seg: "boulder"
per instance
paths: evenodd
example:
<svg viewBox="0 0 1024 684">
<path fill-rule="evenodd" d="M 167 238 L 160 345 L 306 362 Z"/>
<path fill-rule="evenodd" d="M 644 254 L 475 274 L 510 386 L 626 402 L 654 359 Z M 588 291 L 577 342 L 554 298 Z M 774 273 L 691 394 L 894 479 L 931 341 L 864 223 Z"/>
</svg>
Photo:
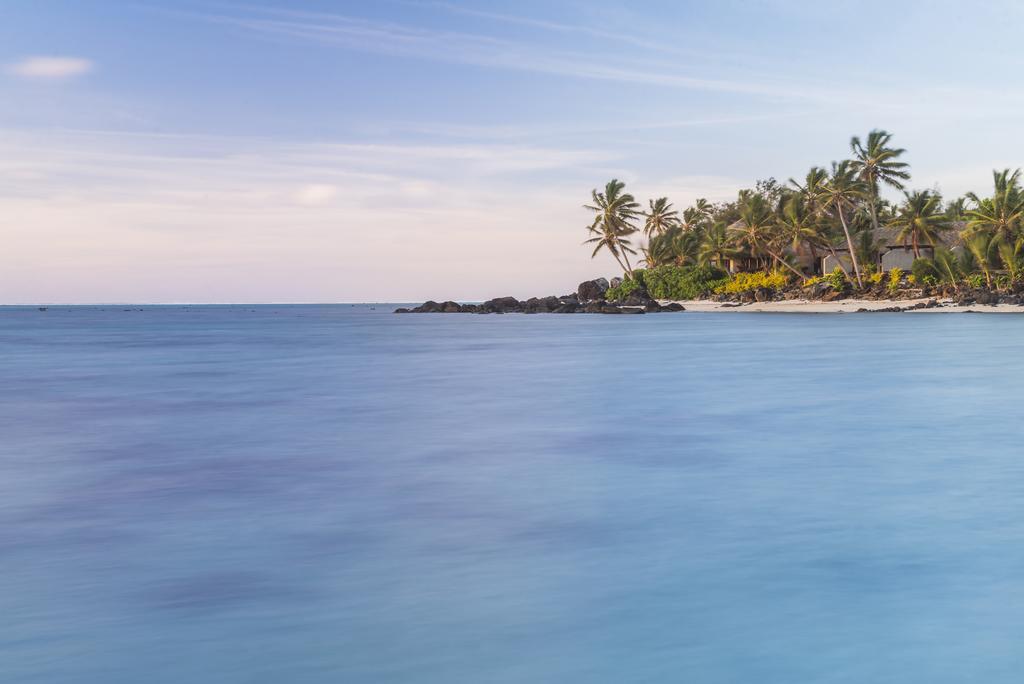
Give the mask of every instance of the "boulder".
<svg viewBox="0 0 1024 684">
<path fill-rule="evenodd" d="M 584 312 L 587 313 L 601 313 L 604 306 L 600 301 L 595 301 L 589 303 L 585 305 Z"/>
<path fill-rule="evenodd" d="M 676 302 L 672 302 L 662 307 L 661 306 L 661 311 L 678 312 L 682 312 L 686 310 L 684 306 Z"/>
<path fill-rule="evenodd" d="M 621 277 L 613 277 L 610 281 L 610 287 L 613 288 L 619 287 L 622 284 L 623 280 Z"/>
<path fill-rule="evenodd" d="M 833 290 L 828 282 L 822 281 L 814 284 L 810 289 L 809 295 L 811 299 L 816 299 L 824 297 L 829 292 Z"/>
<path fill-rule="evenodd" d="M 609 282 L 604 278 L 581 282 L 577 290 L 577 297 L 580 302 L 587 302 L 603 300 L 605 292 L 609 289 Z"/>
<path fill-rule="evenodd" d="M 643 304 L 643 310 L 649 313 L 654 313 L 662 311 L 662 307 L 654 300 L 649 300 Z"/>
<path fill-rule="evenodd" d="M 625 314 L 645 314 L 646 312 L 644 308 L 638 307 L 624 307 L 619 310 L 620 313 Z"/>
<path fill-rule="evenodd" d="M 999 296 L 994 293 L 986 291 L 980 291 L 976 299 L 976 303 L 983 305 L 996 305 L 999 301 Z"/>
<path fill-rule="evenodd" d="M 461 311 L 461 308 L 459 304 L 453 301 L 446 301 L 441 307 L 441 312 L 446 313 L 457 313 Z"/>
<path fill-rule="evenodd" d="M 571 303 L 566 303 L 554 309 L 552 313 L 560 314 L 569 313 L 576 313 L 578 309 L 578 305 L 570 302 Z"/>
<path fill-rule="evenodd" d="M 492 299 L 485 302 L 482 306 L 485 310 L 495 313 L 501 313 L 519 311 L 521 308 L 521 304 L 516 298 L 510 296 Z"/>
<path fill-rule="evenodd" d="M 605 314 L 619 314 L 623 313 L 623 310 L 616 306 L 607 304 L 600 307 L 600 313 Z"/>
<path fill-rule="evenodd" d="M 443 305 L 432 300 L 428 300 L 419 306 L 414 308 L 411 312 L 418 313 L 433 313 L 443 311 Z"/>
</svg>

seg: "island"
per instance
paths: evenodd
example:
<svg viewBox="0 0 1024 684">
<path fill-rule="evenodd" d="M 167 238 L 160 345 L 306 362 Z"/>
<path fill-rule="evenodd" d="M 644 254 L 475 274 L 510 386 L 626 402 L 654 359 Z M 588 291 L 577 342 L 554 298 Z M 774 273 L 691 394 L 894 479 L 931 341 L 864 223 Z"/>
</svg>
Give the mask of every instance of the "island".
<svg viewBox="0 0 1024 684">
<path fill-rule="evenodd" d="M 811 168 L 802 179 L 782 183 L 771 177 L 739 191 L 735 200 L 715 203 L 699 199 L 679 213 L 667 197 L 653 198 L 643 207 L 617 178 L 591 191 L 586 244 L 593 258 L 602 252 L 612 255 L 622 275 L 585 281 L 571 294 L 518 300 L 508 296 L 479 303 L 431 302 L 396 313 L 584 313 L 607 314 L 700 311 L 856 312 L 951 311 L 1024 311 L 1024 198 L 1020 169 L 995 170 L 990 194 L 969 193 L 946 201 L 938 190 L 907 190 L 911 176 L 904 149 L 891 146 L 892 134 L 878 129 L 850 140 L 850 158 Z M 885 189 L 902 195 L 894 201 L 881 195 Z"/>
</svg>

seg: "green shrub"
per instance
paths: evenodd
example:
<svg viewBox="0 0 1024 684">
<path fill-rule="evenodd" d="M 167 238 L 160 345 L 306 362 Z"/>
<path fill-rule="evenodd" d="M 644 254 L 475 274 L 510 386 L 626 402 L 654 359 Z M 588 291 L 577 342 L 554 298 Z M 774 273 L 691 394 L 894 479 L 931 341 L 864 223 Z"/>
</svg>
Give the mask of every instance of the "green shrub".
<svg viewBox="0 0 1024 684">
<path fill-rule="evenodd" d="M 788 282 L 788 277 L 779 271 L 768 272 L 738 273 L 722 285 L 715 289 L 716 293 L 738 294 L 764 288 L 774 290 L 782 289 Z"/>
<path fill-rule="evenodd" d="M 825 277 L 832 289 L 839 291 L 843 291 L 845 288 L 847 283 L 847 279 L 846 275 L 841 268 L 837 266 L 832 272 Z"/>
<path fill-rule="evenodd" d="M 712 291 L 721 283 L 726 276 L 725 272 L 710 265 L 681 267 L 672 265 L 665 265 L 646 270 L 643 279 L 649 296 L 656 299 L 681 300 L 695 299 Z"/>
<path fill-rule="evenodd" d="M 984 286 L 986 282 L 984 275 L 980 273 L 972 273 L 964 277 L 964 282 L 971 287 L 976 289 Z"/>
<path fill-rule="evenodd" d="M 635 271 L 633 278 L 627 277 L 618 285 L 610 288 L 605 292 L 605 299 L 608 301 L 622 301 L 640 290 L 643 287 L 636 277 Z"/>
</svg>

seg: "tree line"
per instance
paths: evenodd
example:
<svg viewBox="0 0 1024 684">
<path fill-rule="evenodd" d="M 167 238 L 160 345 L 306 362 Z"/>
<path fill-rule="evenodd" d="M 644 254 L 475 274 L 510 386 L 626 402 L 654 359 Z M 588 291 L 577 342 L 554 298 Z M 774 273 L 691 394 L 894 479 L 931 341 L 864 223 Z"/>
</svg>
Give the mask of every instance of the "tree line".
<svg viewBox="0 0 1024 684">
<path fill-rule="evenodd" d="M 815 274 L 804 271 L 799 256 L 809 257 L 816 266 L 822 256 L 831 255 L 851 284 L 863 289 L 867 274 L 873 271 L 881 247 L 877 239 L 883 227 L 920 260 L 926 247 L 931 248 L 934 274 L 956 278 L 979 273 L 989 286 L 997 272 L 1016 282 L 1024 273 L 1024 199 L 1020 169 L 993 171 L 993 191 L 988 197 L 972 193 L 946 201 L 937 190 L 908 190 L 909 165 L 901 160 L 906 150 L 892 146 L 892 135 L 884 130 L 872 130 L 863 141 L 858 136 L 850 140 L 850 158 L 833 162 L 829 168 L 813 166 L 802 179 L 780 183 L 773 178 L 757 182 L 754 188 L 740 190 L 735 201 L 713 203 L 701 198 L 680 213 L 666 197 L 651 199 L 645 209 L 617 178 L 608 182 L 602 190 L 594 189 L 586 209 L 594 213 L 585 244 L 593 246 L 592 258 L 604 249 L 613 256 L 626 275 L 633 275 L 634 261 L 647 267 L 742 264 L 742 270 L 782 270 L 802 279 Z M 894 204 L 880 195 L 884 186 L 902 192 L 902 199 Z M 945 247 L 956 243 L 959 255 Z"/>
</svg>

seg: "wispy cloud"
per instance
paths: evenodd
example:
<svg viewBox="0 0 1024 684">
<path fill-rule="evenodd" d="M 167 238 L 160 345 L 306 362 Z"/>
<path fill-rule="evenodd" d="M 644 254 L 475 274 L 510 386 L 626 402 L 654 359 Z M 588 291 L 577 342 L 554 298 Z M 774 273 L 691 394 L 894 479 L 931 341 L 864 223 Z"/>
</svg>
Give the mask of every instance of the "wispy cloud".
<svg viewBox="0 0 1024 684">
<path fill-rule="evenodd" d="M 46 56 L 30 56 L 7 66 L 6 71 L 11 74 L 26 78 L 46 80 L 60 80 L 86 74 L 93 70 L 94 66 L 92 61 L 84 58 L 74 57 Z"/>
<path fill-rule="evenodd" d="M 591 54 L 552 49 L 544 46 L 485 35 L 458 31 L 436 30 L 333 13 L 316 13 L 278 9 L 260 9 L 241 15 L 201 15 L 205 20 L 232 26 L 265 36 L 330 44 L 361 51 L 512 70 L 526 71 L 574 78 L 762 96 L 774 100 L 790 98 L 832 103 L 851 96 L 847 89 L 839 90 L 826 83 L 799 83 L 779 78 L 770 73 L 751 73 L 745 78 L 720 78 L 689 73 L 678 62 L 638 59 L 631 55 L 604 54 L 600 60 Z"/>
</svg>

